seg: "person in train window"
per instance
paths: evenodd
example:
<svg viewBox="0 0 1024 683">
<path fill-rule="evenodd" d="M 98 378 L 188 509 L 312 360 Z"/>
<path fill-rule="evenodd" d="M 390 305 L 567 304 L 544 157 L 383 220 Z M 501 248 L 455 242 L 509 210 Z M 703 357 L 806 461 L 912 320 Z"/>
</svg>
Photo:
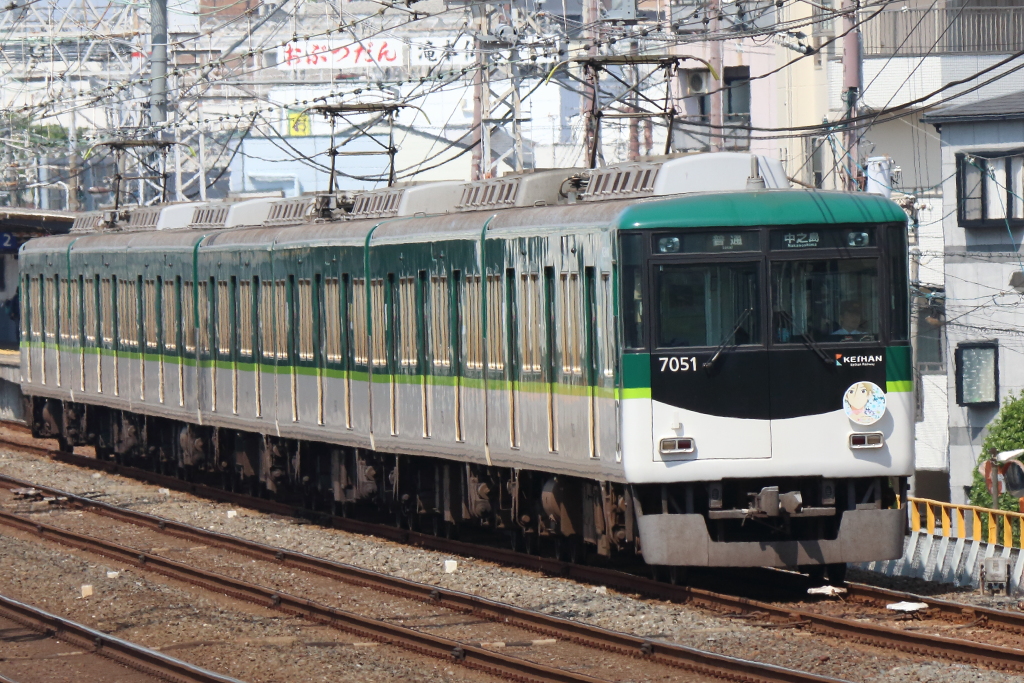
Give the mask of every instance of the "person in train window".
<svg viewBox="0 0 1024 683">
<path fill-rule="evenodd" d="M 832 336 L 841 337 L 846 337 L 856 335 L 863 335 L 869 333 L 866 329 L 866 322 L 863 317 L 861 302 L 853 300 L 847 300 L 840 304 L 839 328 L 832 333 Z"/>
</svg>

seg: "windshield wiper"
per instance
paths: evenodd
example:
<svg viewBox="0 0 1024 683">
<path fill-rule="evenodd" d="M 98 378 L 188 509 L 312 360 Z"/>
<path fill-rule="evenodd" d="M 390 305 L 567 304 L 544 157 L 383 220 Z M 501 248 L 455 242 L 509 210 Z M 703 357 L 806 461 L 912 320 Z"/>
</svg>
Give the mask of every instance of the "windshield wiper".
<svg viewBox="0 0 1024 683">
<path fill-rule="evenodd" d="M 710 371 L 714 366 L 722 352 L 728 344 L 729 340 L 732 339 L 748 316 L 753 312 L 753 308 L 746 308 L 739 316 L 736 323 L 730 333 L 724 336 L 712 357 L 703 364 L 704 369 Z"/>
<path fill-rule="evenodd" d="M 826 365 L 832 365 L 832 361 L 824 350 L 804 331 L 800 331 L 799 334 L 807 346 L 813 350 Z M 785 309 L 778 312 L 780 316 L 788 322 L 792 329 L 796 327 L 793 317 Z"/>
</svg>

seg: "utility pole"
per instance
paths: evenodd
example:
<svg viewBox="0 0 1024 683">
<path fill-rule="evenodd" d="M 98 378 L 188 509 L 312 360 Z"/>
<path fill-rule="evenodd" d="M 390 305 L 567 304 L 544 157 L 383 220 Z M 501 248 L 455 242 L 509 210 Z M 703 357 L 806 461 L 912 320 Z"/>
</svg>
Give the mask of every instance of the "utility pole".
<svg viewBox="0 0 1024 683">
<path fill-rule="evenodd" d="M 166 76 L 167 70 L 167 0 L 151 0 L 151 58 L 150 121 L 154 124 L 166 122 L 167 116 Z"/>
<path fill-rule="evenodd" d="M 599 144 L 598 135 L 599 88 L 600 84 L 599 73 L 595 68 L 591 78 L 587 78 L 583 90 L 581 109 L 585 117 L 585 140 L 584 151 L 591 151 L 590 158 L 586 162 L 592 167 L 596 167 L 600 152 L 595 146 Z M 588 56 L 595 57 L 599 55 L 600 25 L 599 0 L 584 0 L 583 13 L 584 26 L 588 27 L 585 35 L 589 42 Z"/>
<path fill-rule="evenodd" d="M 723 132 L 724 116 L 723 112 L 724 84 L 723 58 L 724 41 L 720 39 L 722 6 L 720 0 L 711 0 L 708 9 L 711 15 L 709 25 L 711 37 L 709 59 L 713 77 L 717 79 L 717 86 L 713 88 L 710 97 L 710 147 L 712 152 L 724 151 Z"/>
<path fill-rule="evenodd" d="M 74 110 L 72 107 L 70 126 L 68 133 L 68 200 L 67 211 L 80 211 L 81 208 L 78 196 L 80 185 L 77 143 L 77 118 Z"/>
<path fill-rule="evenodd" d="M 858 102 L 861 90 L 862 70 L 861 34 L 858 28 L 856 15 L 858 0 L 842 0 L 841 10 L 842 14 L 843 44 L 843 95 L 847 108 L 847 121 L 854 119 L 858 113 Z M 846 190 L 855 191 L 860 189 L 857 179 L 859 164 L 858 137 L 856 130 L 847 127 L 844 137 L 844 146 L 848 156 L 840 160 L 840 164 L 847 168 Z"/>
<path fill-rule="evenodd" d="M 483 42 L 481 38 L 486 26 L 486 5 L 482 3 L 474 3 L 471 8 L 475 26 L 474 45 L 476 61 L 476 67 L 473 78 L 473 144 L 471 176 L 472 181 L 485 179 L 484 171 L 485 161 L 483 146 L 484 139 L 483 122 L 483 104 L 484 72 L 488 67 L 488 60 L 483 50 Z M 491 160 L 487 159 L 486 164 Z"/>
</svg>

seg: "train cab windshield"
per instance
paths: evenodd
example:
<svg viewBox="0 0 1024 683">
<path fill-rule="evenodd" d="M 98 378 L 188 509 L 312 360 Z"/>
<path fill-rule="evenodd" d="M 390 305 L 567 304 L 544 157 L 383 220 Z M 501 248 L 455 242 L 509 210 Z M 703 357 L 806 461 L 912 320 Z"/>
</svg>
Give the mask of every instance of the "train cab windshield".
<svg viewBox="0 0 1024 683">
<path fill-rule="evenodd" d="M 879 343 L 906 338 L 906 227 L 899 225 L 872 226 L 751 229 L 727 231 L 655 232 L 647 236 L 623 235 L 621 245 L 622 308 L 625 348 L 657 348 L 774 346 L 792 344 L 828 344 Z"/>
<path fill-rule="evenodd" d="M 773 298 L 773 342 L 780 343 L 798 341 L 800 337 L 807 336 L 817 342 L 875 342 L 880 340 L 879 309 L 879 276 L 877 259 L 815 259 L 772 263 L 771 282 Z"/>
</svg>

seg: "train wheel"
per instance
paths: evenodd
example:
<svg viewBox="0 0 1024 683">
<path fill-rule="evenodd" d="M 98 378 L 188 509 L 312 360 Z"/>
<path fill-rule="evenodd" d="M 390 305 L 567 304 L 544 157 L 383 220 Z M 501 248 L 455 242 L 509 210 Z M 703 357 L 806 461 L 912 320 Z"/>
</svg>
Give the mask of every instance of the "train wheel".
<svg viewBox="0 0 1024 683">
<path fill-rule="evenodd" d="M 59 452 L 72 453 L 74 448 L 63 436 L 58 436 L 56 439 Z"/>
<path fill-rule="evenodd" d="M 845 563 L 828 564 L 825 569 L 830 584 L 835 585 L 845 584 L 848 565 Z"/>
</svg>

